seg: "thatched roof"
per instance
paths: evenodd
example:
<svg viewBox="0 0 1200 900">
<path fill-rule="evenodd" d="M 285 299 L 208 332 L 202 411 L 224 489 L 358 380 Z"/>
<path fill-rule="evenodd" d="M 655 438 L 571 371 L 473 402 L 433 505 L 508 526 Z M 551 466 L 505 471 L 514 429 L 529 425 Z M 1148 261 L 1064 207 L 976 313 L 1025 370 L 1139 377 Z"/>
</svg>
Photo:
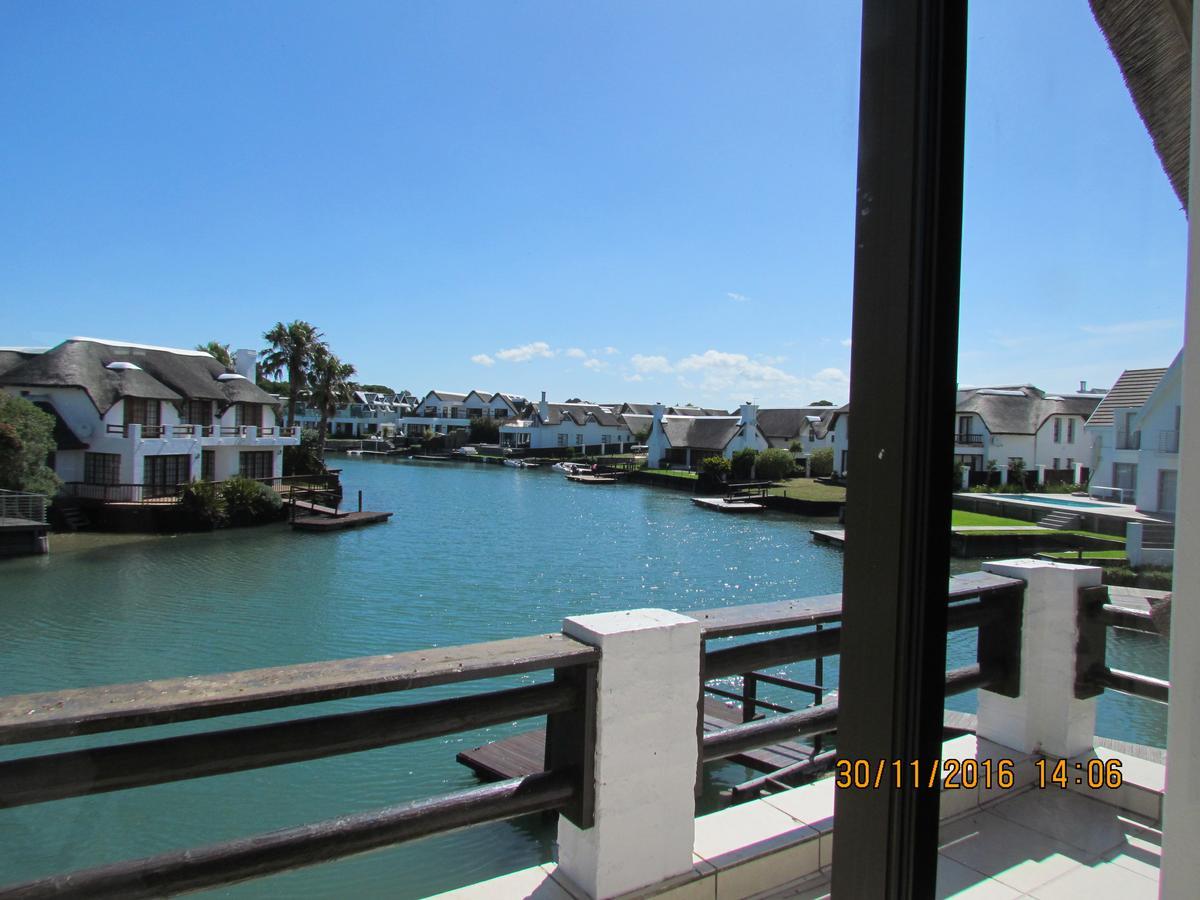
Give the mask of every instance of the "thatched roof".
<svg viewBox="0 0 1200 900">
<path fill-rule="evenodd" d="M 1165 171 L 1181 203 L 1187 210 L 1188 188 L 1192 0 L 1090 0 L 1093 13 L 1116 59 L 1135 105 L 1149 132 Z"/>
</svg>

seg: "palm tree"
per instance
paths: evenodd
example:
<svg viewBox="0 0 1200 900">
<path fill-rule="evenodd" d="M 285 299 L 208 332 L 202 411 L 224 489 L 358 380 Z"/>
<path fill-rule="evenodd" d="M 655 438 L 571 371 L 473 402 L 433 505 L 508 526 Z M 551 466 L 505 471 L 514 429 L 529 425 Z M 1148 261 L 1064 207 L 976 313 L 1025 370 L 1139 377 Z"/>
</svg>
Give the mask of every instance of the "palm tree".
<svg viewBox="0 0 1200 900">
<path fill-rule="evenodd" d="M 329 418 L 333 416 L 338 407 L 349 403 L 352 398 L 354 387 L 350 380 L 356 372 L 354 365 L 344 363 L 323 345 L 316 353 L 309 372 L 309 384 L 312 401 L 320 412 L 320 420 L 318 430 L 319 452 L 323 459 L 324 455 Z"/>
<path fill-rule="evenodd" d="M 232 370 L 234 366 L 229 344 L 223 344 L 216 341 L 211 341 L 206 344 L 197 345 L 195 349 L 209 354 L 228 369 Z"/>
<path fill-rule="evenodd" d="M 288 394 L 287 421 L 289 428 L 295 424 L 295 408 L 299 392 L 305 383 L 308 372 L 319 350 L 324 349 L 323 334 L 311 324 L 297 319 L 286 326 L 280 321 L 263 335 L 270 346 L 260 353 L 262 374 L 267 378 L 278 377 L 286 368 L 288 375 L 289 389 Z"/>
</svg>

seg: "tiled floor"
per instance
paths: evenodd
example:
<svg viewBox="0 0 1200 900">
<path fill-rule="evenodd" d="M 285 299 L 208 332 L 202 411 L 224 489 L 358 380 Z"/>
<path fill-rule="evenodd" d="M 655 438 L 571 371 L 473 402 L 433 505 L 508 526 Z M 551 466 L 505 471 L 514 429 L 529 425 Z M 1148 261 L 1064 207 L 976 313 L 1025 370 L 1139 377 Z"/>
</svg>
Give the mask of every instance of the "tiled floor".
<svg viewBox="0 0 1200 900">
<path fill-rule="evenodd" d="M 941 830 L 937 894 L 938 898 L 1032 898 L 1038 900 L 1069 898 L 1137 900 L 1157 898 L 1161 832 L 1138 817 L 1072 791 L 1034 790 L 943 824 Z M 771 893 L 770 899 L 797 898 L 812 900 L 829 896 L 829 879 L 825 876 Z"/>
</svg>

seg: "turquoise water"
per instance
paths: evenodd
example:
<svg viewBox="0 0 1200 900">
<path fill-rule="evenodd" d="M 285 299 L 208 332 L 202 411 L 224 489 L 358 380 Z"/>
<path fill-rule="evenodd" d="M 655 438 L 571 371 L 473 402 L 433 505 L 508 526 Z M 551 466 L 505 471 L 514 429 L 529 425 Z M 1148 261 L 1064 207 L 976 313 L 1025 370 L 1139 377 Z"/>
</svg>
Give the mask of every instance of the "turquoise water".
<svg viewBox="0 0 1200 900">
<path fill-rule="evenodd" d="M 480 465 L 349 460 L 343 466 L 348 500 L 362 488 L 368 508 L 395 510 L 390 524 L 327 535 L 296 534 L 282 526 L 160 538 L 54 537 L 51 556 L 7 561 L 1 567 L 0 613 L 4 621 L 0 695 L 411 650 L 558 630 L 565 615 L 635 607 L 704 608 L 837 592 L 841 583 L 841 552 L 810 541 L 809 528 L 827 521 L 771 514 L 750 518 L 719 515 L 694 507 L 684 492 L 628 486 L 573 486 L 555 472 Z M 456 751 L 520 730 L 519 725 L 296 765 L 0 811 L 0 883 L 241 836 L 375 808 L 471 786 L 475 778 L 453 760 Z M 485 827 L 227 889 L 213 895 L 240 897 L 423 896 L 550 859 L 552 834 L 537 818 Z M 1161 745 L 1165 719 L 1161 706 L 1109 695 L 1101 706 L 1100 733 Z M 1166 657 L 1156 639 L 1114 637 L 1115 665 L 1162 676 Z M 4 757 L 205 729 L 215 723 L 192 723 L 171 728 L 10 748 Z M 220 720 L 230 726 L 419 699 L 392 695 Z M 709 773 L 704 810 L 713 808 L 720 788 L 746 778 L 745 770 L 728 765 Z M 961 632 L 950 639 L 951 665 L 973 659 L 973 639 Z M 420 700 L 464 691 L 455 686 L 416 692 Z M 811 663 L 776 670 L 809 681 Z M 973 698 L 954 698 L 956 708 L 971 710 Z M 828 662 L 826 679 L 836 682 L 836 661 Z M 495 681 L 466 689 L 495 689 Z"/>
<path fill-rule="evenodd" d="M 1062 499 L 1057 496 L 1018 494 L 1008 495 L 1008 499 L 1018 500 L 1041 504 L 1083 508 L 1105 508 L 1108 504 L 1066 499 Z"/>
</svg>

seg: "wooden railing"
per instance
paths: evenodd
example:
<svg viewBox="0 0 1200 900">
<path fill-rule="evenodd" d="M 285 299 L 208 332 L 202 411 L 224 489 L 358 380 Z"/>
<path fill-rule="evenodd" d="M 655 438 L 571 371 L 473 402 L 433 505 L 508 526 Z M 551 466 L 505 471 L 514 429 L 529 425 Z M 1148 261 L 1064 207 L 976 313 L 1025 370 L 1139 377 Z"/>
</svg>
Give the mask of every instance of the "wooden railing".
<svg viewBox="0 0 1200 900">
<path fill-rule="evenodd" d="M 1166 636 L 1169 630 L 1169 611 L 1164 615 L 1109 603 L 1109 592 L 1106 586 L 1082 589 L 1078 603 L 1078 641 L 1076 651 L 1076 671 L 1075 696 L 1079 699 L 1095 698 L 1107 689 L 1166 704 L 1169 700 L 1170 686 L 1166 680 L 1109 667 L 1107 658 L 1108 628 L 1122 628 L 1149 634 Z"/>
<path fill-rule="evenodd" d="M 122 483 L 108 484 L 94 484 L 82 482 L 66 482 L 60 488 L 60 494 L 64 496 L 107 503 L 158 504 L 176 504 L 188 487 L 203 483 L 198 480 L 167 485 Z M 338 469 L 319 474 L 268 477 L 251 479 L 274 489 L 278 493 L 285 494 L 293 490 L 317 490 L 336 493 L 340 490 Z M 218 486 L 225 482 L 209 482 Z"/>
<path fill-rule="evenodd" d="M 450 735 L 482 727 L 543 716 L 548 720 L 544 771 L 411 803 L 221 843 L 58 875 L 0 889 L 0 895 L 26 898 L 115 896 L 146 897 L 207 889 L 336 859 L 467 826 L 543 811 L 556 811 L 583 829 L 593 824 L 596 690 L 600 651 L 559 633 L 489 643 L 231 673 L 0 698 L 0 745 L 60 739 L 536 672 L 553 671 L 553 679 L 534 684 L 426 702 L 331 714 L 31 756 L 0 762 L 0 809 L 304 761 Z M 801 600 L 689 612 L 700 624 L 705 650 L 701 660 L 701 682 L 837 653 L 841 639 L 841 597 L 833 595 Z M 1020 581 L 981 573 L 953 578 L 948 595 L 948 630 L 979 628 L 977 661 L 946 674 L 946 695 L 983 687 L 1013 696 L 1017 694 L 1023 586 Z M 709 762 L 793 738 L 831 733 L 837 729 L 837 702 L 828 702 L 702 734 L 697 724 L 698 757 Z M 716 648 L 712 641 L 807 628 L 812 630 Z M 816 687 L 755 673 L 754 680 L 804 689 Z M 754 709 L 780 710 L 779 706 L 756 698 Z"/>
<path fill-rule="evenodd" d="M 400 705 L 21 758 L 0 763 L 0 807 L 12 807 L 316 759 L 444 736 L 542 715 L 548 718 L 547 768 L 544 772 L 423 800 L 199 848 L 58 875 L 0 889 L 0 895 L 23 897 L 150 897 L 206 889 L 336 859 L 463 827 L 543 811 L 558 811 L 583 828 L 591 824 L 591 743 L 597 650 L 556 633 L 476 645 L 189 678 L 0 698 L 0 745 L 123 730 L 542 671 L 553 671 L 552 681 L 429 702 Z"/>
</svg>

